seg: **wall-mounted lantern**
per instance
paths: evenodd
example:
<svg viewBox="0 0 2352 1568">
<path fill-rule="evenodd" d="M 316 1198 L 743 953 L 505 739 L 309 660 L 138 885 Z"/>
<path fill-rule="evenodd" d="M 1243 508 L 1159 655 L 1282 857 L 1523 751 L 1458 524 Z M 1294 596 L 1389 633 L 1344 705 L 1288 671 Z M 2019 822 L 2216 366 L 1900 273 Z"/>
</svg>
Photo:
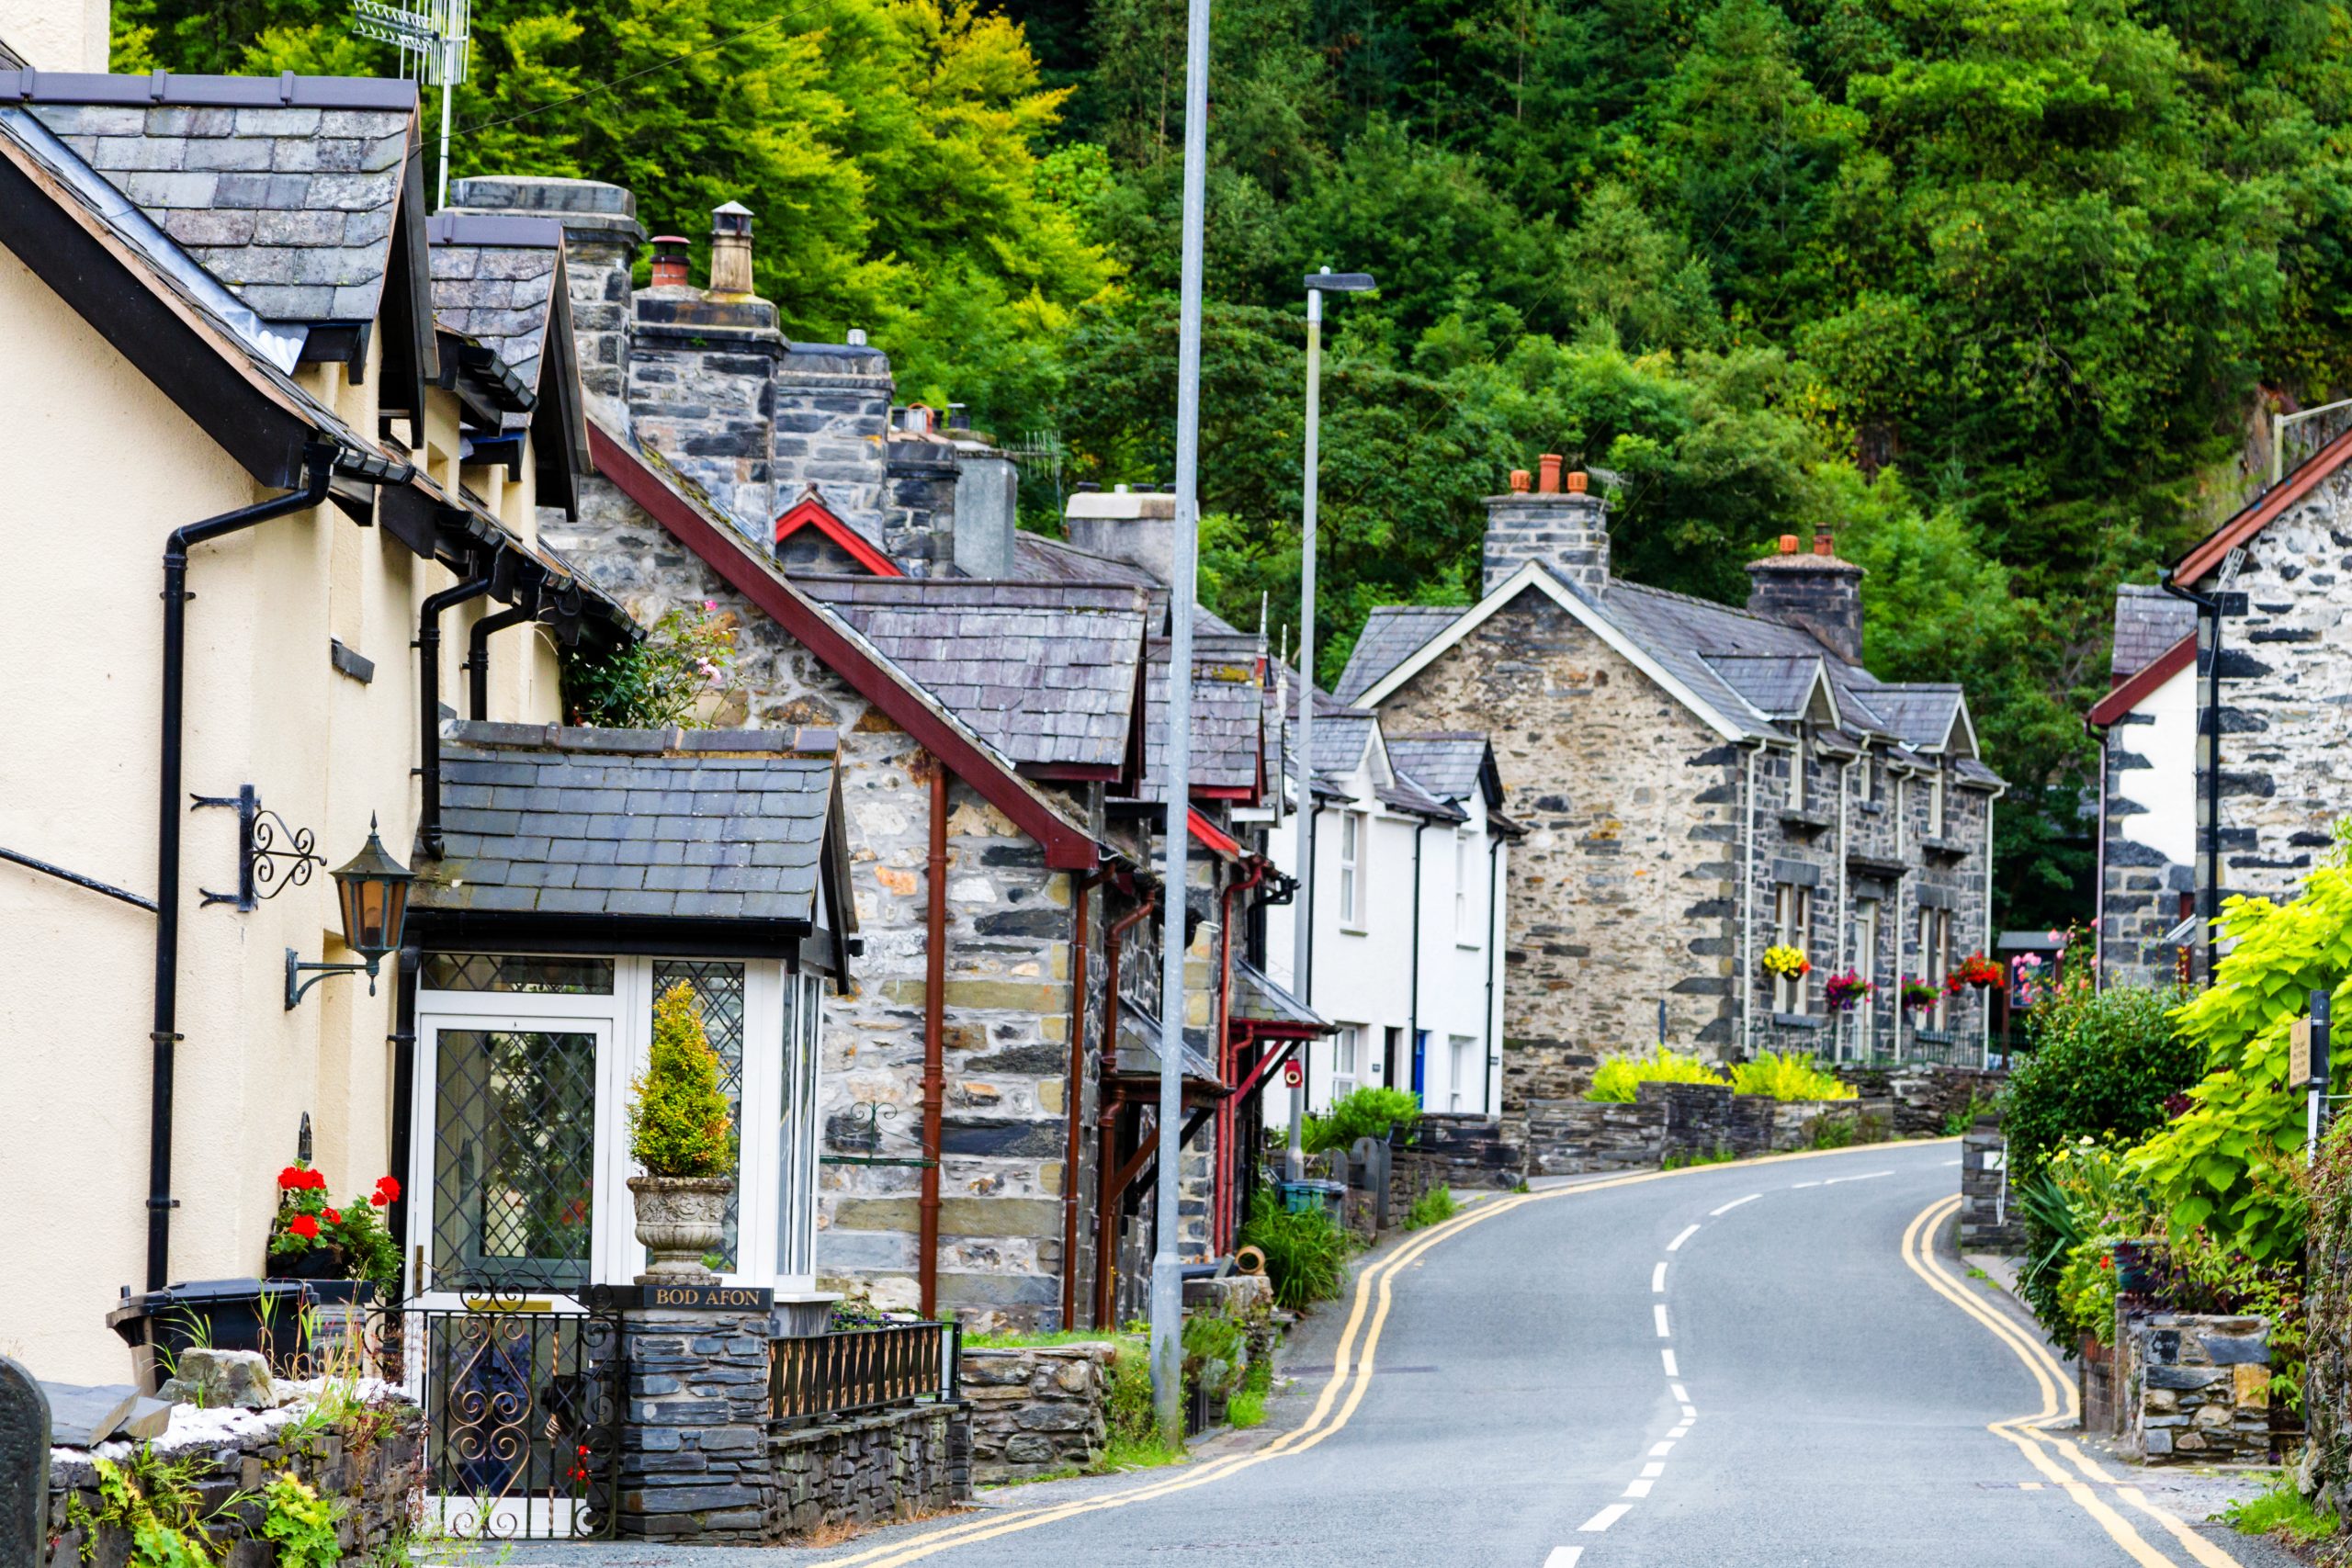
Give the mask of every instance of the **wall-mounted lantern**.
<svg viewBox="0 0 2352 1568">
<path fill-rule="evenodd" d="M 359 964 L 302 963 L 296 949 L 287 949 L 285 1008 L 290 1011 L 307 990 L 332 974 L 366 972 L 372 997 L 380 960 L 401 946 L 408 897 L 415 874 L 390 857 L 381 843 L 373 817 L 367 846 L 351 861 L 330 874 L 335 883 L 345 945 L 363 956 Z"/>
</svg>

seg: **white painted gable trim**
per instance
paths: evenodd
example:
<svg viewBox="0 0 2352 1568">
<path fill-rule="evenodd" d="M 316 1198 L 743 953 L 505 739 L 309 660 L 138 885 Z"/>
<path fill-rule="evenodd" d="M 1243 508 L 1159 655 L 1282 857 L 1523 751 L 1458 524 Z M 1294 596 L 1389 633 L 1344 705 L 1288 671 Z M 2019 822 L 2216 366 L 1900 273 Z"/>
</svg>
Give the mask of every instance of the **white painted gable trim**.
<svg viewBox="0 0 2352 1568">
<path fill-rule="evenodd" d="M 1538 562 L 1531 561 L 1355 699 L 1358 706 L 1375 706 L 1530 587 L 1538 588 L 1727 741 L 1750 739 L 1752 731 L 1735 723 L 1647 655 L 1600 613 L 1566 587 Z"/>
</svg>

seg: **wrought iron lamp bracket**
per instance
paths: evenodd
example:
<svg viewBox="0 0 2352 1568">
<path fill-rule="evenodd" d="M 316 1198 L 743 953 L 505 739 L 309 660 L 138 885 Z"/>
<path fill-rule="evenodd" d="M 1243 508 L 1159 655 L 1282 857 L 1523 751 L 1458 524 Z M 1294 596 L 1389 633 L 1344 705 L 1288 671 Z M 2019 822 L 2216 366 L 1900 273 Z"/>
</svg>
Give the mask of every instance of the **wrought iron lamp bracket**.
<svg viewBox="0 0 2352 1568">
<path fill-rule="evenodd" d="M 298 950 L 288 947 L 286 951 L 286 987 L 284 1003 L 286 1010 L 293 1010 L 309 989 L 334 975 L 365 973 L 368 977 L 370 997 L 376 994 L 376 981 L 380 960 L 369 959 L 361 963 L 340 964 L 329 963 L 306 963 L 300 960 Z"/>
<path fill-rule="evenodd" d="M 201 890 L 202 905 L 232 904 L 241 911 L 249 911 L 290 886 L 307 886 L 314 869 L 324 865 L 323 857 L 315 852 L 315 836 L 311 829 L 291 828 L 278 813 L 263 807 L 254 786 L 247 783 L 234 796 L 192 796 L 193 807 L 235 808 L 239 818 L 239 883 L 235 894 Z"/>
</svg>

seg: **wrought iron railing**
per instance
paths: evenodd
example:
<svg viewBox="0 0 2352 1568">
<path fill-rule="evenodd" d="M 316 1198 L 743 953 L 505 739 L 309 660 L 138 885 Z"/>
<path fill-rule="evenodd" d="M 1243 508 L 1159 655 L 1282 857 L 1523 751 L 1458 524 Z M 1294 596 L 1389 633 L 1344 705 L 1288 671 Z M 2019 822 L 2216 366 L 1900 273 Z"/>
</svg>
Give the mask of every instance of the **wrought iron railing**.
<svg viewBox="0 0 2352 1568">
<path fill-rule="evenodd" d="M 922 1401 L 959 1398 L 960 1325 L 951 1322 L 911 1324 L 775 1340 L 772 1345 L 770 1386 L 772 1420 L 795 1421 Z"/>
</svg>

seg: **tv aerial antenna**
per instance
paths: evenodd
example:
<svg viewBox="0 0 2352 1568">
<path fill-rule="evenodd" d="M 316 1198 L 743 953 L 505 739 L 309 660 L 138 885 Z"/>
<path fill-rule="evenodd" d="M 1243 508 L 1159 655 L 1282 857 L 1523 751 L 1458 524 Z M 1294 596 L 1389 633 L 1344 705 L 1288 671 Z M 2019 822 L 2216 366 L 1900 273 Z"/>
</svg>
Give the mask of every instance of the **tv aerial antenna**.
<svg viewBox="0 0 2352 1568">
<path fill-rule="evenodd" d="M 409 9 L 379 0 L 353 0 L 352 31 L 359 37 L 392 44 L 401 53 L 401 77 L 441 88 L 437 208 L 447 206 L 452 98 L 453 86 L 466 80 L 469 60 L 469 0 L 421 0 L 422 9 Z"/>
</svg>

